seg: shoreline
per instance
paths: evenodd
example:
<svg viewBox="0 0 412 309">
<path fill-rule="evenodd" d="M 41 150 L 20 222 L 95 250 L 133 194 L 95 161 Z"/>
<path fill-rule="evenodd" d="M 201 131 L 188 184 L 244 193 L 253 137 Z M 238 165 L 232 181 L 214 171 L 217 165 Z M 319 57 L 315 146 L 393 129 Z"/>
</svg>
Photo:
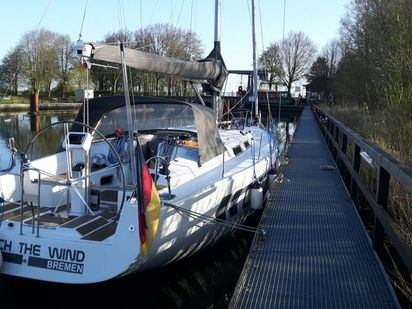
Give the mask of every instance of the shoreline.
<svg viewBox="0 0 412 309">
<path fill-rule="evenodd" d="M 78 103 L 75 102 L 71 103 L 43 103 L 39 105 L 39 111 L 50 110 L 75 110 L 79 109 L 82 105 L 82 103 Z M 5 111 L 30 111 L 30 104 L 18 103 L 16 104 L 0 104 L 0 112 Z"/>
</svg>

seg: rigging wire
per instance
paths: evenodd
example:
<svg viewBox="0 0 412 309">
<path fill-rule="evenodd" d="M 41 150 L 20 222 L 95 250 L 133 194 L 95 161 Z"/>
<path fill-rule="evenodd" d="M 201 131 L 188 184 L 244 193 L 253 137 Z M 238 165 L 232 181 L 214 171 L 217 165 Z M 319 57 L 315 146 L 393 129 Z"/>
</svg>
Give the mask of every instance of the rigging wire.
<svg viewBox="0 0 412 309">
<path fill-rule="evenodd" d="M 143 12 L 142 5 L 142 0 L 140 0 L 140 29 L 142 33 L 143 29 L 143 25 L 142 22 L 143 18 L 142 15 L 143 17 L 142 10 Z"/>
<path fill-rule="evenodd" d="M 48 9 L 52 0 L 49 0 L 49 1 L 39 21 L 36 27 L 35 31 L 36 33 L 38 29 Z"/>
<path fill-rule="evenodd" d="M 263 31 L 262 18 L 260 0 L 258 0 L 259 10 L 259 15 L 261 35 L 262 51 L 264 51 L 264 40 Z"/>
<path fill-rule="evenodd" d="M 286 11 L 286 0 L 284 0 L 283 13 L 283 22 L 282 39 L 282 43 L 283 45 L 285 34 L 285 29 Z M 282 97 L 280 94 L 279 98 L 279 102 L 278 117 L 278 123 L 280 123 L 281 104 L 282 100 Z"/>
<path fill-rule="evenodd" d="M 156 10 L 158 3 L 159 0 L 156 0 L 156 2 L 152 13 L 149 21 L 149 24 L 151 24 L 154 14 L 156 11 Z"/>
<path fill-rule="evenodd" d="M 265 50 L 264 38 L 263 33 L 262 13 L 261 6 L 261 2 L 262 1 L 258 0 L 259 10 L 260 29 L 261 34 L 262 52 L 262 54 Z M 273 120 L 271 112 L 269 105 L 269 100 L 268 91 L 266 94 L 266 97 L 268 105 L 268 121 L 267 125 L 269 129 L 269 130 L 273 123 Z M 268 77 L 268 73 L 265 67 L 265 73 L 266 77 Z"/>
<path fill-rule="evenodd" d="M 181 5 L 178 17 L 176 21 L 175 27 L 177 27 L 180 19 L 183 8 L 185 1 L 186 0 L 183 0 Z"/>
<path fill-rule="evenodd" d="M 229 109 L 228 110 L 228 111 L 223 114 L 222 117 L 225 116 L 230 113 L 233 117 L 232 110 L 233 110 L 240 104 L 242 103 L 243 99 L 245 99 L 247 95 L 251 92 L 251 89 L 250 89 L 244 94 L 246 95 L 243 95 L 235 105 Z"/>
<path fill-rule="evenodd" d="M 173 7 L 173 0 L 170 0 L 170 15 L 169 24 L 173 24 L 173 10 L 174 12 Z"/>
<path fill-rule="evenodd" d="M 190 28 L 192 32 L 196 32 L 197 28 L 197 22 L 198 4 L 197 0 L 192 0 L 191 15 Z"/>
<path fill-rule="evenodd" d="M 191 8 L 190 19 L 190 23 L 189 30 L 190 28 L 190 33 L 192 33 L 193 29 L 193 16 L 194 4 L 194 0 L 191 0 Z"/>
<path fill-rule="evenodd" d="M 118 10 L 118 15 L 119 29 L 121 36 L 125 36 L 124 37 L 120 39 L 123 41 L 126 41 L 126 22 L 124 8 L 123 0 L 118 0 L 117 4 Z"/>
<path fill-rule="evenodd" d="M 284 39 L 285 33 L 285 26 L 286 14 L 285 16 L 286 12 L 286 0 L 284 0 L 284 4 L 283 17 L 283 26 L 282 39 Z"/>
<path fill-rule="evenodd" d="M 79 33 L 79 40 L 81 40 L 82 36 L 82 31 L 84 24 L 87 8 L 88 4 L 88 0 L 86 0 L 86 1 L 83 14 L 81 25 Z"/>
</svg>

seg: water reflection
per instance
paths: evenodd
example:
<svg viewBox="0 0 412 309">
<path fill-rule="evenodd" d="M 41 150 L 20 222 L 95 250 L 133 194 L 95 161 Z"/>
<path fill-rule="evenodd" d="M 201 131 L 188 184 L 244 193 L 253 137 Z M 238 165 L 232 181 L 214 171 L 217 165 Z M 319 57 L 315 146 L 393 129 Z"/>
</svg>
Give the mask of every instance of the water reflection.
<svg viewBox="0 0 412 309">
<path fill-rule="evenodd" d="M 12 137 L 15 139 L 16 145 L 19 152 L 23 152 L 29 141 L 39 129 L 58 121 L 63 121 L 72 120 L 76 117 L 76 112 L 68 112 L 60 113 L 51 113 L 36 115 L 30 115 L 26 113 L 4 113 L 0 114 L 0 168 L 4 168 L 8 161 L 7 152 L 8 154 L 7 143 L 8 139 Z M 34 145 L 29 154 L 30 158 L 34 159 L 44 155 L 51 154 L 57 150 L 62 138 L 63 126 L 56 126 L 41 135 Z M 32 131 L 32 127 L 37 130 Z"/>
</svg>

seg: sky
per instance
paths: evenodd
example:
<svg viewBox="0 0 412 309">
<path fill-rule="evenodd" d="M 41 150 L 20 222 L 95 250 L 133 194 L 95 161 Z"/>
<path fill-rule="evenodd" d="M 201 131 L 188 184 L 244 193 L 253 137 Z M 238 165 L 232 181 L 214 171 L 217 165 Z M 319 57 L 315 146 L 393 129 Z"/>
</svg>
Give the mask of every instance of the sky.
<svg viewBox="0 0 412 309">
<path fill-rule="evenodd" d="M 123 28 L 134 31 L 155 23 L 170 23 L 177 27 L 195 32 L 202 41 L 205 57 L 213 47 L 214 37 L 214 0 L 14 0 L 3 1 L 0 16 L 0 59 L 10 50 L 15 47 L 26 32 L 41 28 L 68 35 L 75 41 L 79 38 L 80 30 L 84 41 L 96 42 L 103 39 L 106 34 L 118 31 Z M 320 51 L 327 42 L 338 36 L 340 22 L 351 0 L 255 0 L 256 12 L 256 38 L 258 55 L 273 42 L 278 42 L 290 32 L 302 31 L 313 41 Z M 221 16 L 220 37 L 223 57 L 229 70 L 252 70 L 252 59 L 251 0 L 221 0 Z M 238 78 L 229 81 L 224 91 L 235 91 L 240 83 L 246 83 Z"/>
</svg>

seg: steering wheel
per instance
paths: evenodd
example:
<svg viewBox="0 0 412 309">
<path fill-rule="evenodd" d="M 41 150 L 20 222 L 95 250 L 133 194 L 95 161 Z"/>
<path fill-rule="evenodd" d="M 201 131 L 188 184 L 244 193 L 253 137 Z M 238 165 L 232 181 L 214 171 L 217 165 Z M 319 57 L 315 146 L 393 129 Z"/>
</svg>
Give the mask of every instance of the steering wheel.
<svg viewBox="0 0 412 309">
<path fill-rule="evenodd" d="M 120 157 L 113 145 L 110 142 L 101 132 L 86 124 L 76 121 L 60 121 L 51 124 L 43 128 L 34 135 L 28 143 L 22 155 L 21 176 L 23 172 L 29 170 L 33 170 L 39 173 L 39 182 L 41 173 L 53 179 L 53 181 L 59 185 L 68 187 L 68 190 L 72 189 L 79 196 L 81 201 L 92 214 L 94 213 L 82 197 L 75 184 L 82 180 L 89 179 L 95 175 L 120 167 L 120 185 L 122 192 L 122 198 L 118 213 L 120 213 L 123 207 L 126 196 L 125 183 L 124 166 Z M 108 145 L 115 156 L 118 163 L 105 167 L 93 172 L 89 171 L 84 176 L 76 177 L 68 177 L 67 179 L 63 179 L 59 176 L 55 174 L 47 172 L 38 168 L 30 166 L 30 160 L 28 160 L 27 153 L 38 137 L 44 133 L 47 130 L 55 126 L 62 125 L 65 127 L 70 124 L 74 124 L 79 125 L 92 131 L 99 135 Z M 72 167 L 67 166 L 66 174 L 70 176 L 69 169 Z M 67 147 L 65 151 L 68 151 Z"/>
</svg>

